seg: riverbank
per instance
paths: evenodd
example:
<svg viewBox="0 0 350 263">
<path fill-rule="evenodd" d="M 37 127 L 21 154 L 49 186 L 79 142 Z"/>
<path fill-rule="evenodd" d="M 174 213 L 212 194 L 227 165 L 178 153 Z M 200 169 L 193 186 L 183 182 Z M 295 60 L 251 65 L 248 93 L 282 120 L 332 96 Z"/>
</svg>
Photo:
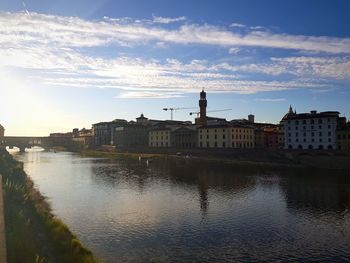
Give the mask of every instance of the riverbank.
<svg viewBox="0 0 350 263">
<path fill-rule="evenodd" d="M 137 159 L 140 157 L 143 159 L 166 158 L 187 159 L 185 160 L 197 161 L 218 162 L 241 166 L 259 167 L 268 168 L 313 168 L 320 169 L 343 170 L 350 170 L 350 155 L 339 152 L 313 151 L 314 152 L 298 151 L 272 150 L 261 149 L 247 150 L 221 150 L 211 149 L 210 151 L 206 151 L 195 149 L 191 149 L 184 151 L 180 149 L 149 149 L 137 149 L 126 151 L 113 151 L 87 150 L 80 153 L 86 156 L 109 158 L 130 158 Z"/>
<path fill-rule="evenodd" d="M 82 263 L 97 262 L 90 251 L 81 244 L 75 235 L 73 235 L 65 224 L 53 215 L 49 204 L 47 201 L 34 186 L 33 182 L 25 173 L 21 163 L 14 160 L 12 156 L 4 150 L 0 151 L 0 172 L 3 176 L 4 208 L 5 226 L 7 249 L 7 263 L 28 262 L 53 262 Z"/>
</svg>

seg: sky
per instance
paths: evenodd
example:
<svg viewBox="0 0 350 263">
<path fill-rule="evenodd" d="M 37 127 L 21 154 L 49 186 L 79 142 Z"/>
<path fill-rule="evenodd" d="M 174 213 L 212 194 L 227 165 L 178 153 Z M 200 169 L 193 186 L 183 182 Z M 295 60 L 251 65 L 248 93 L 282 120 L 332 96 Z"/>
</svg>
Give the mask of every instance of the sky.
<svg viewBox="0 0 350 263">
<path fill-rule="evenodd" d="M 350 1 L 325 0 L 265 0 L 178 1 L 156 0 L 63 0 L 57 1 L 35 0 L 0 0 L 0 123 L 6 128 L 5 135 L 45 136 L 52 132 L 65 132 L 77 128 L 90 128 L 93 123 L 119 118 L 133 120 L 142 113 L 147 117 L 155 119 L 170 119 L 170 112 L 161 110 L 165 107 L 184 108 L 174 112 L 174 120 L 194 120 L 195 115 L 190 116 L 189 111 L 197 111 L 199 94 L 203 88 L 207 91 L 208 111 L 231 109 L 225 111 L 209 113 L 209 115 L 229 119 L 245 118 L 251 113 L 255 115 L 256 121 L 278 123 L 291 105 L 299 112 L 337 110 L 345 117 L 350 118 L 350 15 Z"/>
</svg>

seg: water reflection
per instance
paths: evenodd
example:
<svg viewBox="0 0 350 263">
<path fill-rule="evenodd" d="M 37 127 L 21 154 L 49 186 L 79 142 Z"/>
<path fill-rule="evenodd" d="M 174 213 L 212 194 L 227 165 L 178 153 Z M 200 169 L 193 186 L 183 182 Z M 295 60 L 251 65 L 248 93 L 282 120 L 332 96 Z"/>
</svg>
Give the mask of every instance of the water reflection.
<svg viewBox="0 0 350 263">
<path fill-rule="evenodd" d="M 86 158 L 74 154 L 41 152 L 20 154 L 16 156 L 25 162 L 25 168 L 43 193 L 50 198 L 54 210 L 84 242 L 102 259 L 108 262 L 205 262 L 310 261 L 342 261 L 350 259 L 349 181 L 347 174 L 341 173 L 324 174 L 319 172 L 280 170 L 270 171 L 184 159 L 154 160 L 147 165 L 145 161 Z"/>
</svg>

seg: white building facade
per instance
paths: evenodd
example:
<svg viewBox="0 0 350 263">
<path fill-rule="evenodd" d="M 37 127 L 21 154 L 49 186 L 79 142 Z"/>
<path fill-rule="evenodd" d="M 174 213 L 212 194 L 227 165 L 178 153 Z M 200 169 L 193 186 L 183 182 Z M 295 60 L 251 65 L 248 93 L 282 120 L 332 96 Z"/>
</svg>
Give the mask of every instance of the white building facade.
<svg viewBox="0 0 350 263">
<path fill-rule="evenodd" d="M 308 150 L 317 149 L 321 150 L 326 149 L 331 150 L 336 148 L 336 132 L 339 116 L 339 112 L 334 111 L 330 111 L 317 113 L 316 111 L 312 111 L 309 113 L 302 113 L 298 114 L 291 109 L 289 111 L 283 118 L 281 122 L 284 132 L 284 149 L 291 149 Z"/>
</svg>

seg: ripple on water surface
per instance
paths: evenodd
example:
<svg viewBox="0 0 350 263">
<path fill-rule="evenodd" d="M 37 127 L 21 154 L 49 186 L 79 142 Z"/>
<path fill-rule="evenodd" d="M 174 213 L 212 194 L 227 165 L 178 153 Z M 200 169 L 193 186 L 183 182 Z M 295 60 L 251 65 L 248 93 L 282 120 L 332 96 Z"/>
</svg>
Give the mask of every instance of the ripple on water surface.
<svg viewBox="0 0 350 263">
<path fill-rule="evenodd" d="M 285 262 L 306 261 L 327 261 L 334 262 L 350 261 L 350 218 L 349 214 L 350 192 L 349 178 L 344 174 L 295 171 L 278 171 L 270 172 L 245 169 L 223 164 L 219 165 L 182 160 L 154 161 L 147 166 L 145 162 L 91 158 L 86 158 L 70 153 L 29 153 L 15 155 L 25 163 L 25 168 L 41 191 L 50 198 L 55 213 L 64 220 L 86 245 L 94 251 L 98 257 L 108 262 L 242 262 L 281 261 Z"/>
</svg>

